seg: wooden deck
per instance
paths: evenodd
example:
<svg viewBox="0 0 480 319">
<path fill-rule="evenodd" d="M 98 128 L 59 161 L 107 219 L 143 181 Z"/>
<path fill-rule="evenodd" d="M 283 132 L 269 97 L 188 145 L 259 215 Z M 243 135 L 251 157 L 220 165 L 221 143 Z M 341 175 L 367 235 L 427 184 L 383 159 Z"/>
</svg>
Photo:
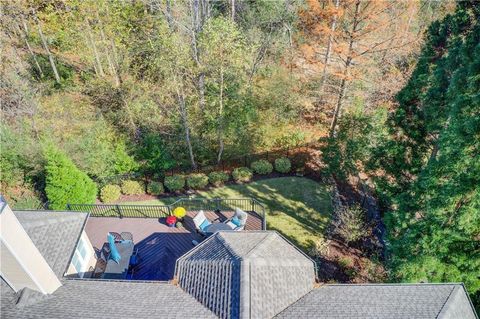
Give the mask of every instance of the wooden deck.
<svg viewBox="0 0 480 319">
<path fill-rule="evenodd" d="M 194 247 L 192 240 L 200 242 L 206 238 L 195 232 L 195 229 L 192 218 L 197 212 L 188 212 L 183 222 L 184 228 L 173 228 L 166 226 L 164 217 L 160 219 L 150 218 L 123 218 L 123 219 L 112 217 L 90 217 L 87 222 L 85 230 L 94 248 L 101 249 L 106 241 L 107 232 L 128 232 L 132 233 L 135 246 L 134 250 L 138 249 L 138 253 L 140 262 L 133 270 L 133 280 L 172 280 L 174 273 L 175 263 L 178 258 Z M 247 212 L 249 213 L 245 230 L 261 230 L 263 220 L 256 212 Z M 208 219 L 215 222 L 222 222 L 234 215 L 233 212 L 222 212 L 219 214 L 209 211 L 204 213 Z"/>
</svg>

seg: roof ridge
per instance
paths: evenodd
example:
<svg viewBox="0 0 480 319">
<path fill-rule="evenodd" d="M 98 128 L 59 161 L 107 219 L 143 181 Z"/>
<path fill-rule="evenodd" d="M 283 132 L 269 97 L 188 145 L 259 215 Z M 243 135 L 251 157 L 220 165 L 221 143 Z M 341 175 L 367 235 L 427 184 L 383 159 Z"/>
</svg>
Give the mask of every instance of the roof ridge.
<svg viewBox="0 0 480 319">
<path fill-rule="evenodd" d="M 439 310 L 435 318 L 439 318 L 439 316 L 442 312 L 449 300 L 452 295 L 452 294 L 455 290 L 457 287 L 458 286 L 453 286 L 450 292 L 445 300 L 445 301 L 442 306 Z"/>
<path fill-rule="evenodd" d="M 241 255 L 240 257 L 227 242 L 224 237 L 220 236 L 221 232 L 217 232 L 213 237 L 214 237 L 218 240 L 219 240 L 232 256 L 234 256 L 240 259 L 241 259 Z"/>
<path fill-rule="evenodd" d="M 273 232 L 268 232 L 265 237 L 260 240 L 260 241 L 255 244 L 255 246 L 250 249 L 246 254 L 245 252 L 244 258 L 246 258 L 258 247 L 264 243 L 267 239 L 271 239 L 273 234 Z"/>
</svg>

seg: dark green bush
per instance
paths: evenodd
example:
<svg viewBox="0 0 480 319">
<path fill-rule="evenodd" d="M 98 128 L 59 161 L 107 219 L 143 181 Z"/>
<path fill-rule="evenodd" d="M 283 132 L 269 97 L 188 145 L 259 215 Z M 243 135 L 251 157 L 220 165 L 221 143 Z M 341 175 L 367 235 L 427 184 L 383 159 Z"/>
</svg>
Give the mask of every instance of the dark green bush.
<svg viewBox="0 0 480 319">
<path fill-rule="evenodd" d="M 175 175 L 171 176 L 166 176 L 164 182 L 165 187 L 170 191 L 173 192 L 178 191 L 184 188 L 185 184 L 185 180 L 184 176 L 180 175 Z"/>
<path fill-rule="evenodd" d="M 97 189 L 96 185 L 84 172 L 80 171 L 70 159 L 62 152 L 52 146 L 46 148 L 44 153 L 46 161 L 45 171 L 46 175 L 46 185 L 45 190 L 49 203 L 49 208 L 56 210 L 65 210 L 66 204 L 71 203 L 91 204 L 94 203 L 97 195 Z"/>
<path fill-rule="evenodd" d="M 143 183 L 137 181 L 131 180 L 126 180 L 121 183 L 121 190 L 123 194 L 130 195 L 134 195 L 145 194 L 144 187 Z"/>
<path fill-rule="evenodd" d="M 287 173 L 290 171 L 291 167 L 291 163 L 289 159 L 285 157 L 281 157 L 283 158 L 277 158 L 274 163 L 275 169 L 277 172 L 282 173 Z"/>
<path fill-rule="evenodd" d="M 239 167 L 241 168 L 237 168 L 232 172 L 232 176 L 236 183 L 242 183 L 249 182 L 253 176 L 253 174 L 251 170 L 249 168 L 245 167 Z"/>
<path fill-rule="evenodd" d="M 211 172 L 208 176 L 209 182 L 213 185 L 217 187 L 222 185 L 229 180 L 229 176 L 227 173 L 223 172 Z"/>
<path fill-rule="evenodd" d="M 106 185 L 101 189 L 100 194 L 100 198 L 102 202 L 106 203 L 110 203 L 114 202 L 119 199 L 119 198 L 121 194 L 121 190 L 120 186 L 116 185 L 108 184 L 110 185 Z"/>
<path fill-rule="evenodd" d="M 205 188 L 208 184 L 208 178 L 205 174 L 201 173 L 197 173 L 199 174 L 192 174 L 187 177 L 187 186 L 192 189 L 200 189 Z"/>
<path fill-rule="evenodd" d="M 251 167 L 254 172 L 258 174 L 262 174 L 263 175 L 271 173 L 273 171 L 273 167 L 271 163 L 266 160 L 262 160 L 264 159 L 257 161 L 251 163 Z"/>
<path fill-rule="evenodd" d="M 161 135 L 152 133 L 147 133 L 140 142 L 140 146 L 137 150 L 137 158 L 143 162 L 141 169 L 143 171 L 155 174 L 156 173 L 163 172 L 175 166 L 175 162 L 170 154 L 170 152 L 165 144 L 165 142 Z"/>
<path fill-rule="evenodd" d="M 153 195 L 159 195 L 163 193 L 164 193 L 164 188 L 162 183 L 161 182 L 151 181 L 147 186 L 147 193 Z"/>
</svg>

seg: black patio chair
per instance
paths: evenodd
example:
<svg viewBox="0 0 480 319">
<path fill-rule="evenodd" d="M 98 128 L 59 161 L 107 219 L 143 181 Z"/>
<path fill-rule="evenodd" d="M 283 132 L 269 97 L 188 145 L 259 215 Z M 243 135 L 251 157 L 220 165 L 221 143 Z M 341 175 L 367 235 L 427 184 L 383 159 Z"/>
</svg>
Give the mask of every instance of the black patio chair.
<svg viewBox="0 0 480 319">
<path fill-rule="evenodd" d="M 107 261 L 110 255 L 110 251 L 111 252 L 109 243 L 104 243 L 102 248 L 101 251 L 100 258 L 98 259 L 105 259 L 103 260 Z"/>
<path fill-rule="evenodd" d="M 101 277 L 105 271 L 107 263 L 103 258 L 98 258 L 95 267 L 92 274 L 92 278 L 101 278 Z"/>
</svg>

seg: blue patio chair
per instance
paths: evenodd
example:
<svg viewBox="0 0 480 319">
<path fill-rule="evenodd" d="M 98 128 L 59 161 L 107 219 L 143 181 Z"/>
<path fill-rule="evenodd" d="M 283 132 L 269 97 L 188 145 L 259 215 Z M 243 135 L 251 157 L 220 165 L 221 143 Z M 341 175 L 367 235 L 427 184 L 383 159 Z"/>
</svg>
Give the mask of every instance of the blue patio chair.
<svg viewBox="0 0 480 319">
<path fill-rule="evenodd" d="M 197 214 L 193 219 L 193 221 L 195 225 L 197 231 L 202 234 L 205 235 L 205 229 L 212 224 L 206 217 L 202 209 Z"/>
<path fill-rule="evenodd" d="M 236 231 L 240 231 L 244 230 L 248 216 L 248 214 L 242 210 L 238 208 L 235 208 L 235 212 L 234 216 L 230 219 L 226 220 L 225 222 L 232 230 Z"/>
</svg>

